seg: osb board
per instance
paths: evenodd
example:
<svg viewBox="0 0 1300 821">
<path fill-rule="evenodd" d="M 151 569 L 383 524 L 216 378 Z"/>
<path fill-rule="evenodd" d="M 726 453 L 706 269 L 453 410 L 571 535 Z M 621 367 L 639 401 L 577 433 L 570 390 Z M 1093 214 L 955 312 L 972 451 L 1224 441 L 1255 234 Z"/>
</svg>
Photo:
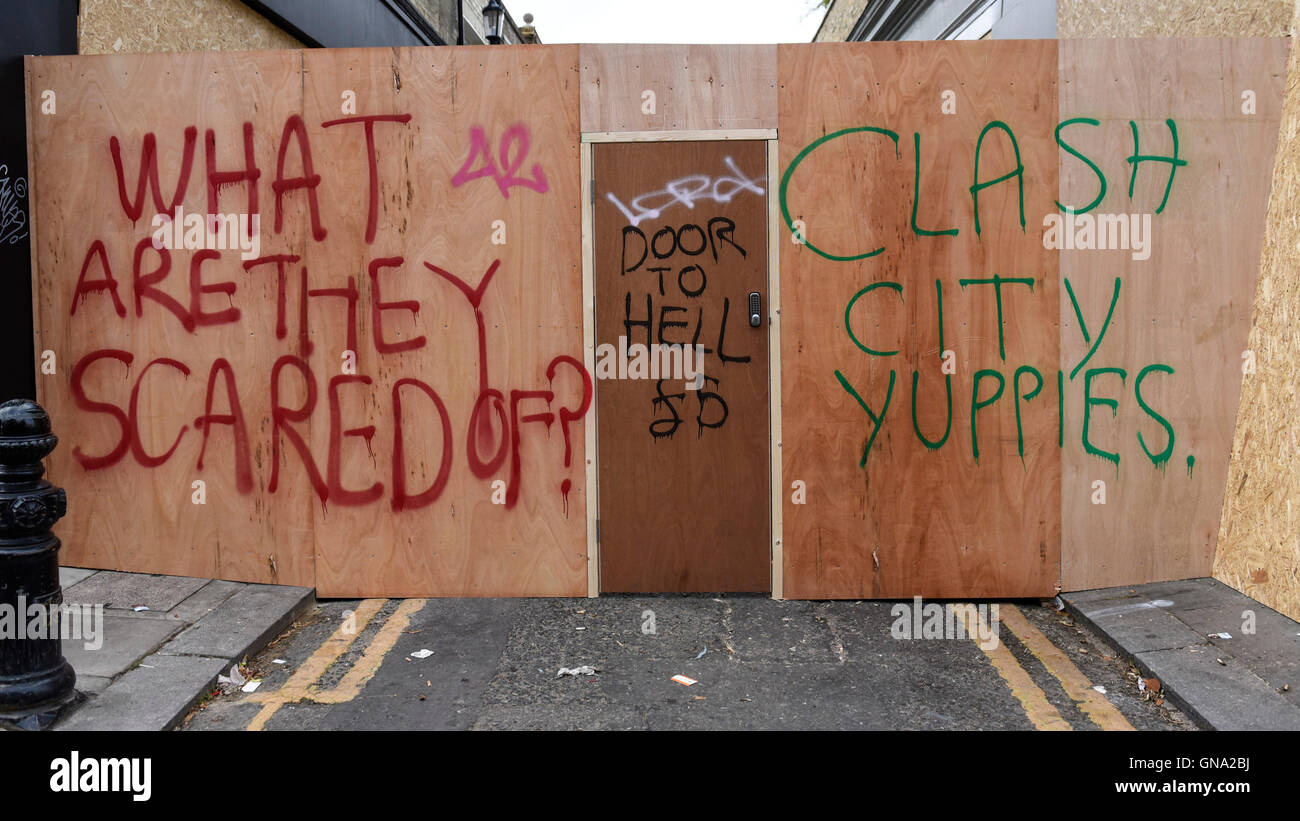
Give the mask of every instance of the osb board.
<svg viewBox="0 0 1300 821">
<path fill-rule="evenodd" d="M 580 50 L 582 90 L 582 132 L 707 130 L 769 128 L 777 127 L 776 46 L 770 45 L 581 45 Z"/>
<path fill-rule="evenodd" d="M 52 476 L 74 501 L 61 527 L 69 564 L 318 586 L 320 595 L 581 595 L 585 590 L 585 502 L 582 489 L 584 369 L 556 357 L 581 355 L 576 46 L 526 50 L 373 50 L 168 57 L 34 58 L 29 65 L 30 122 L 37 239 L 37 350 L 55 350 L 60 368 L 41 382 L 41 397 L 65 436 L 51 463 Z M 219 213 L 259 212 L 261 255 L 288 254 L 282 291 L 274 263 L 243 269 L 234 250 L 200 268 L 201 305 L 215 323 L 188 331 L 175 314 L 189 315 L 191 250 L 172 251 L 172 274 L 157 286 L 179 302 L 174 313 L 146 297 L 136 315 L 131 250 L 151 236 L 152 198 L 134 225 L 120 204 L 108 142 L 118 136 L 132 197 L 144 133 L 157 133 L 162 188 L 171 199 L 186 126 L 198 128 L 193 169 L 183 203 L 187 213 L 207 212 L 206 129 L 212 129 L 217 172 L 240 170 L 247 123 L 259 172 L 256 210 L 243 181 L 217 186 Z M 95 471 L 78 464 L 73 451 L 101 455 L 119 439 L 112 410 L 76 407 L 71 394 L 72 367 L 89 352 L 105 348 L 127 350 L 135 364 L 100 360 L 81 375 L 87 397 L 125 410 L 144 363 L 163 355 L 191 368 L 189 380 L 164 363 L 141 382 L 138 413 L 144 459 L 165 453 L 183 425 L 190 425 L 165 463 L 147 468 L 129 451 Z M 229 361 L 248 435 L 241 440 L 227 423 L 212 425 L 202 470 L 197 466 L 208 372 L 217 357 Z M 126 315 L 120 318 L 108 289 L 73 299 L 81 263 L 94 239 L 103 239 Z M 325 123 L 367 114 L 411 119 L 373 123 L 373 178 L 363 123 Z M 494 268 L 476 311 L 457 285 L 425 263 L 459 278 L 472 292 Z M 403 471 L 398 472 L 393 390 L 401 386 Z M 212 414 L 229 413 L 224 374 L 219 371 Z M 57 93 L 57 115 L 38 114 L 42 89 Z M 313 219 L 310 187 L 293 187 L 293 177 L 318 175 Z M 194 479 L 206 481 L 206 505 L 190 504 Z M 288 181 L 277 226 L 276 177 Z M 481 392 L 483 413 L 472 435 L 470 419 Z M 395 490 L 400 478 L 414 499 L 403 504 Z M 154 251 L 146 248 L 142 273 L 153 271 Z M 272 416 L 273 373 L 281 415 Z"/>
<path fill-rule="evenodd" d="M 1055 41 L 1008 41 L 993 43 L 818 44 L 779 47 L 782 211 L 801 224 L 807 245 L 794 244 L 787 226 L 781 243 L 784 548 L 784 595 L 789 598 L 1050 596 L 1059 578 L 1060 468 L 1054 388 L 1058 356 L 1057 254 L 1044 248 L 1035 223 L 1056 195 L 1055 100 Z M 980 133 L 993 121 L 1014 132 L 1023 166 L 1025 229 L 1020 222 L 1016 177 L 980 191 L 978 234 L 971 192 Z M 1006 130 L 994 126 L 981 145 L 978 178 L 989 182 L 1018 165 Z M 971 437 L 972 388 L 977 371 L 1001 373 L 1006 385 L 1001 399 L 978 411 L 976 438 Z M 994 284 L 960 282 L 995 277 L 1031 280 L 1001 285 L 1003 346 L 999 344 L 998 301 Z M 1020 380 L 1020 393 L 1036 398 L 1015 403 L 1015 372 L 1024 365 L 1036 369 L 1044 383 L 1036 394 L 1029 370 Z M 879 417 L 893 379 L 893 394 L 873 442 L 873 422 L 849 388 Z M 942 351 L 954 353 L 949 419 Z M 920 192 L 914 219 L 915 133 L 920 135 Z M 981 378 L 980 401 L 995 395 L 997 377 Z M 813 249 L 844 258 L 884 247 L 878 255 L 851 261 L 830 260 Z M 893 129 L 899 140 L 862 130 L 834 137 L 841 129 Z M 956 113 L 943 113 L 944 92 L 951 92 Z M 957 235 L 922 235 L 912 225 L 929 231 L 957 229 Z M 902 288 L 877 287 L 855 301 L 855 293 L 889 281 Z M 936 279 L 942 290 L 942 342 Z"/>
<path fill-rule="evenodd" d="M 1086 216 L 1133 215 L 1151 222 L 1145 250 L 1134 235 L 1118 250 L 1061 250 L 1061 277 L 1070 283 L 1088 333 L 1087 341 L 1065 286 L 1061 294 L 1061 369 L 1066 373 L 1062 517 L 1063 587 L 1076 590 L 1209 575 L 1213 559 L 1241 380 L 1241 365 L 1261 244 L 1287 48 L 1282 39 L 1162 40 L 1106 39 L 1060 43 L 1060 121 L 1084 117 L 1099 122 L 1065 125 L 1060 138 L 1098 167 L 1106 179 L 1106 194 Z M 1060 151 L 1061 202 L 1083 210 L 1098 195 L 1099 179 L 1085 161 Z M 1171 156 L 1173 145 L 1170 119 L 1177 132 L 1180 166 L 1169 184 L 1170 163 L 1141 162 L 1130 199 L 1131 154 Z M 1140 148 L 1135 150 L 1131 122 L 1136 124 Z M 1113 316 L 1101 334 L 1113 298 Z M 1087 404 L 1090 371 L 1092 404 Z"/>
<path fill-rule="evenodd" d="M 81 0 L 78 17 L 78 49 L 81 54 L 172 52 L 211 50 L 233 51 L 276 49 L 298 49 L 304 47 L 297 40 L 238 0 Z"/>
<path fill-rule="evenodd" d="M 1300 283 L 1296 274 L 1300 243 L 1300 65 L 1293 50 L 1288 72 L 1263 250 L 1248 345 L 1255 358 L 1255 371 L 1244 376 L 1213 573 L 1216 578 L 1292 618 L 1300 620 L 1300 538 L 1297 527 L 1300 504 L 1300 470 L 1295 409 L 1300 398 L 1300 375 L 1295 364 L 1300 358 Z"/>
<path fill-rule="evenodd" d="M 1121 0 L 1057 0 L 1057 29 L 1059 38 L 1142 37 L 1277 37 L 1289 34 L 1294 0 Z"/>
</svg>

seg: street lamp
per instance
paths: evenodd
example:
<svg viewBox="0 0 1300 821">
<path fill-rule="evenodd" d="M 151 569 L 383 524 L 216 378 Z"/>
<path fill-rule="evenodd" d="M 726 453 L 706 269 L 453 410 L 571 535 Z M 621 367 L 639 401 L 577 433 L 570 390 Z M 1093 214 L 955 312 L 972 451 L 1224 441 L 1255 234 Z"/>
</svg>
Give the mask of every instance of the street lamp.
<svg viewBox="0 0 1300 821">
<path fill-rule="evenodd" d="M 505 9 L 498 0 L 492 0 L 483 8 L 485 37 L 490 44 L 498 45 L 503 43 L 502 30 L 502 21 Z"/>
</svg>

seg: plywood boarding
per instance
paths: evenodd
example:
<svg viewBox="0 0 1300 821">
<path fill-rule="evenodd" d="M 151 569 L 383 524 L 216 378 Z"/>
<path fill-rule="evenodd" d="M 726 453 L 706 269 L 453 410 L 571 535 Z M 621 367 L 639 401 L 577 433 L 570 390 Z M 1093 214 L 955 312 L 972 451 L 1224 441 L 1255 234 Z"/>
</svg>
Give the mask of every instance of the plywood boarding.
<svg viewBox="0 0 1300 821">
<path fill-rule="evenodd" d="M 981 191 L 978 235 L 971 192 L 981 132 L 992 122 L 1004 123 L 1019 143 L 1026 219 L 1048 212 L 1056 192 L 1054 41 L 976 43 L 780 46 L 780 162 L 789 180 L 781 200 L 791 220 L 801 220 L 806 245 L 794 245 L 785 227 L 781 249 L 784 545 L 784 595 L 788 598 L 1046 596 L 1056 589 L 1059 566 L 1059 454 L 1054 379 L 1058 359 L 1057 256 L 1043 247 L 1036 225 L 1021 226 L 1016 177 Z M 978 180 L 991 181 L 1018 166 L 1008 131 L 995 126 L 981 144 Z M 978 461 L 971 423 L 973 376 L 982 369 L 1003 374 L 1004 396 L 978 413 Z M 1014 373 L 1024 365 L 1036 369 L 1045 384 L 1036 394 L 1030 375 L 1020 379 L 1022 424 L 1024 455 L 1019 452 Z M 957 235 L 921 235 L 913 230 L 914 134 L 920 134 L 920 189 L 915 224 L 928 231 L 957 230 Z M 945 348 L 956 355 L 949 419 L 942 365 Z M 999 344 L 997 287 L 987 281 L 995 275 L 1033 281 L 1002 284 L 1003 344 Z M 917 380 L 916 426 L 936 446 L 926 447 L 913 428 L 913 373 Z M 995 394 L 996 377 L 981 378 L 981 402 Z M 840 257 L 885 250 L 861 260 L 835 262 L 812 248 Z M 873 440 L 871 419 L 849 388 L 883 421 Z M 942 291 L 943 341 L 940 336 L 936 279 Z M 957 108 L 951 115 L 942 110 L 946 90 Z M 862 128 L 894 130 L 898 146 L 885 134 Z M 872 355 L 861 346 L 897 355 Z"/>
<path fill-rule="evenodd" d="M 580 49 L 582 89 L 582 132 L 708 130 L 776 128 L 776 45 L 629 45 L 583 45 Z"/>
<path fill-rule="evenodd" d="M 61 368 L 42 382 L 41 397 L 66 435 L 50 471 L 76 501 L 61 529 L 72 564 L 315 585 L 322 595 L 579 595 L 586 590 L 582 409 L 586 379 L 581 363 L 576 48 L 386 50 L 32 60 L 28 100 L 47 87 L 58 91 L 58 116 L 31 114 L 36 219 L 50 228 L 37 247 L 37 350 L 54 349 Z M 249 127 L 257 167 L 262 255 L 285 254 L 282 324 L 276 264 L 243 269 L 233 251 L 200 267 L 201 305 L 214 324 L 187 332 L 191 251 L 172 251 L 172 273 L 159 287 L 179 301 L 174 313 L 145 297 L 137 317 L 131 283 L 131 250 L 148 237 L 153 200 L 133 225 L 119 204 L 108 139 L 120 138 L 132 192 L 144 133 L 157 133 L 162 186 L 170 199 L 186 125 L 199 128 L 193 171 L 183 205 L 191 213 L 206 212 L 205 131 L 212 128 L 219 172 L 243 168 L 243 131 Z M 191 425 L 165 464 L 147 469 L 126 452 L 113 465 L 87 472 L 74 458 L 74 449 L 97 456 L 112 450 L 119 430 L 111 413 L 74 409 L 71 373 L 87 352 L 104 348 L 128 351 L 135 364 L 100 359 L 82 375 L 86 397 L 126 409 L 145 362 L 162 355 L 191 368 L 188 380 L 167 363 L 152 367 L 139 395 L 144 454 L 162 455 L 185 423 Z M 197 466 L 208 371 L 218 357 L 230 362 L 248 442 L 240 448 L 232 425 L 213 424 L 202 471 Z M 95 238 L 104 238 L 126 317 L 104 289 L 73 300 L 80 266 Z M 412 500 L 398 511 L 393 389 L 401 379 L 403 410 L 404 479 Z M 249 212 L 248 185 L 218 185 L 219 212 Z M 411 118 L 373 122 L 373 173 L 363 122 L 327 123 L 353 114 Z M 482 340 L 473 307 L 451 275 L 473 292 L 491 269 L 495 273 L 481 293 Z M 213 414 L 228 413 L 225 371 L 218 369 Z M 274 180 L 283 161 L 283 223 L 277 226 Z M 314 219 L 309 186 L 294 186 L 294 177 L 319 176 Z M 191 505 L 191 481 L 206 481 L 206 505 Z M 482 386 L 488 391 L 473 436 L 469 421 Z M 270 409 L 273 380 L 279 392 L 280 425 Z M 143 274 L 153 271 L 153 250 L 144 251 Z M 480 350 L 486 352 L 486 385 L 480 386 Z M 422 496 L 445 469 L 445 485 Z M 470 442 L 483 464 L 470 468 Z M 429 391 L 446 407 L 446 426 Z"/>
<path fill-rule="evenodd" d="M 1212 37 L 1280 37 L 1290 33 L 1294 0 L 1123 0 L 1057 0 L 1057 30 L 1059 38 Z"/>
<path fill-rule="evenodd" d="M 302 44 L 239 0 L 101 0 L 80 0 L 78 11 L 78 51 L 82 54 L 97 54 L 194 51 L 207 50 L 237 51 L 271 49 L 300 49 Z"/>
<path fill-rule="evenodd" d="M 394 307 L 381 318 L 385 344 L 427 339 L 418 349 L 380 354 L 371 310 L 358 311 L 359 372 L 374 377 L 373 386 L 349 386 L 344 411 L 351 424 L 375 423 L 376 463 L 360 439 L 347 444 L 344 465 L 351 487 L 391 486 L 392 396 L 397 379 L 418 378 L 438 393 L 446 407 L 453 456 L 445 490 L 433 506 L 395 513 L 388 498 L 344 511 L 317 501 L 317 556 L 317 585 L 326 595 L 583 595 L 586 591 L 584 422 L 555 416 L 580 409 L 587 391 L 582 364 L 577 47 L 535 49 L 475 49 L 354 50 L 305 53 L 306 118 L 312 123 L 336 118 L 342 90 L 353 89 L 374 113 L 411 114 L 409 124 L 376 124 L 374 137 L 383 177 L 381 217 L 373 244 L 312 244 L 306 262 L 335 288 L 355 274 L 362 306 L 418 300 L 418 315 Z M 321 142 L 320 173 L 352 182 L 323 205 L 322 218 L 348 239 L 366 234 L 365 128 L 347 124 Z M 406 462 L 413 491 L 432 486 L 441 467 L 444 434 L 433 405 L 416 385 L 402 388 L 404 446 L 421 457 Z M 329 335 L 322 363 L 336 362 L 345 346 L 341 302 L 320 310 Z M 480 306 L 483 336 L 480 344 L 474 308 L 454 282 L 428 268 L 434 265 L 473 288 L 487 281 Z M 522 184 L 472 176 L 485 162 L 509 165 Z M 367 269 L 375 259 L 401 256 L 404 262 L 380 274 L 379 294 Z M 313 417 L 313 452 L 328 453 L 330 430 Z M 477 424 L 471 422 L 481 390 L 500 391 L 500 398 L 483 402 Z M 502 463 L 472 472 L 471 458 Z M 488 155 L 473 156 L 476 138 Z"/>
<path fill-rule="evenodd" d="M 1300 388 L 1296 362 L 1300 360 L 1300 331 L 1296 330 L 1300 309 L 1300 283 L 1297 279 L 1297 250 L 1300 244 L 1300 64 L 1293 49 L 1290 59 L 1258 285 L 1247 347 L 1255 355 L 1254 372 L 1244 377 L 1213 572 L 1215 577 L 1295 619 L 1300 619 L 1300 540 L 1297 536 L 1297 518 L 1300 514 L 1300 469 L 1295 410 Z"/>
<path fill-rule="evenodd" d="M 49 477 L 68 491 L 70 507 L 59 528 L 66 565 L 311 585 L 313 578 L 311 502 L 302 485 L 288 482 L 273 498 L 265 492 L 270 398 L 267 386 L 277 291 L 274 278 L 244 276 L 235 252 L 200 269 L 201 284 L 215 291 L 198 295 L 202 312 L 216 314 L 236 305 L 240 323 L 185 327 L 191 317 L 190 269 L 196 253 L 182 248 L 166 252 L 170 268 L 158 279 L 163 253 L 151 247 L 153 200 L 146 185 L 134 222 L 121 203 L 110 144 L 117 137 L 126 179 L 126 199 L 135 201 L 142 142 L 149 133 L 156 139 L 159 186 L 168 204 L 176 191 L 187 127 L 195 126 L 191 174 L 179 204 L 188 213 L 206 213 L 205 138 L 211 128 L 220 169 L 241 165 L 245 111 L 266 123 L 281 123 L 302 110 L 300 59 L 295 52 L 206 53 L 177 58 L 128 55 L 79 58 L 28 58 L 29 160 L 33 198 L 35 350 L 52 354 L 55 373 L 38 374 L 38 398 L 51 414 L 62 441 L 49 461 Z M 196 420 L 204 416 L 208 377 L 216 365 L 213 415 L 229 414 L 230 404 L 220 360 L 239 378 L 237 386 L 248 448 L 236 448 L 236 425 L 213 424 L 206 448 Z M 271 176 L 279 129 L 264 127 L 251 132 L 252 150 Z M 115 284 L 74 297 L 84 263 L 86 283 L 106 280 L 105 261 Z M 222 193 L 221 207 L 236 210 L 243 191 L 233 186 Z M 300 235 L 288 234 L 276 241 L 278 249 L 301 253 Z M 41 114 L 38 107 L 46 90 L 54 95 L 54 113 Z M 230 300 L 214 289 L 222 282 L 235 283 L 236 295 Z M 193 504 L 196 480 L 205 483 L 205 504 Z M 137 384 L 136 425 L 129 425 L 130 398 Z M 246 459 L 245 485 L 241 491 L 234 465 Z M 156 280 L 133 287 L 134 259 L 141 276 Z"/>
<path fill-rule="evenodd" d="M 1100 220 L 1122 215 L 1131 231 L 1127 245 L 1113 249 L 1120 227 L 1106 233 L 1111 250 L 1063 249 L 1060 275 L 1069 282 L 1085 322 L 1081 328 L 1068 290 L 1061 295 L 1061 368 L 1066 374 L 1066 417 L 1062 493 L 1062 558 L 1064 587 L 1073 590 L 1209 575 L 1215 549 L 1255 279 L 1277 128 L 1286 45 L 1283 40 L 1063 40 L 1060 45 L 1060 121 L 1090 118 L 1064 127 L 1060 138 L 1095 164 L 1106 179 L 1105 195 L 1086 216 Z M 1083 210 L 1100 191 L 1098 176 L 1084 160 L 1060 152 L 1061 202 Z M 1172 156 L 1175 129 L 1180 161 L 1170 185 L 1170 162 L 1141 162 L 1130 197 L 1131 155 Z M 1099 503 L 1097 482 L 1104 482 L 1105 503 Z M 1094 404 L 1088 406 L 1089 370 Z M 1103 324 L 1113 300 L 1111 324 Z"/>
</svg>

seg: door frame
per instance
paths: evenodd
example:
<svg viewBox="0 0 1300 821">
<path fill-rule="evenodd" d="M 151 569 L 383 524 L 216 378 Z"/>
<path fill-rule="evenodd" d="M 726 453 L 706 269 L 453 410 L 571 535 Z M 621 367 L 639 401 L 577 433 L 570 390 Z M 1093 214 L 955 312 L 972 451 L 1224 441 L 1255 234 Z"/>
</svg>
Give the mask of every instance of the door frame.
<svg viewBox="0 0 1300 821">
<path fill-rule="evenodd" d="M 783 599 L 783 576 L 782 531 L 783 519 L 781 444 L 780 278 L 779 273 L 779 195 L 778 133 L 776 128 L 747 129 L 601 132 L 582 132 L 580 146 L 583 331 L 583 361 L 588 373 L 595 375 L 594 213 L 593 143 L 683 141 L 763 141 L 767 143 L 767 289 L 769 392 L 769 522 L 771 599 Z M 600 562 L 598 524 L 599 500 L 598 496 L 597 405 L 593 400 L 589 418 L 585 422 L 585 491 L 588 598 L 598 597 L 600 592 Z"/>
</svg>

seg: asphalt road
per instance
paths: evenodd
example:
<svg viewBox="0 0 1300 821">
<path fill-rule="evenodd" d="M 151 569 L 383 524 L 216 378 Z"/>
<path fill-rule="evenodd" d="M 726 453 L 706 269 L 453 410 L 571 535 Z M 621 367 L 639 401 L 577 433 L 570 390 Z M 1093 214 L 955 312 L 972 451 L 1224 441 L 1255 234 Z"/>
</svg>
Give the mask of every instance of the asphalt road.
<svg viewBox="0 0 1300 821">
<path fill-rule="evenodd" d="M 678 596 L 611 595 L 593 599 L 467 599 L 324 601 L 246 666 L 250 677 L 262 679 L 256 692 L 217 693 L 190 716 L 184 730 L 471 729 L 1001 729 L 1006 730 L 1195 729 L 1183 715 L 1151 693 L 1139 691 L 1136 676 L 1090 632 L 1071 623 L 1068 615 L 1035 602 L 999 603 L 998 619 L 985 618 L 997 641 L 975 637 L 899 638 L 894 603 L 777 601 L 761 596 Z M 557 676 L 558 670 L 586 665 L 597 673 Z M 941 620 L 923 612 L 922 624 L 938 629 Z M 698 682 L 688 687 L 672 680 L 680 674 Z"/>
</svg>

